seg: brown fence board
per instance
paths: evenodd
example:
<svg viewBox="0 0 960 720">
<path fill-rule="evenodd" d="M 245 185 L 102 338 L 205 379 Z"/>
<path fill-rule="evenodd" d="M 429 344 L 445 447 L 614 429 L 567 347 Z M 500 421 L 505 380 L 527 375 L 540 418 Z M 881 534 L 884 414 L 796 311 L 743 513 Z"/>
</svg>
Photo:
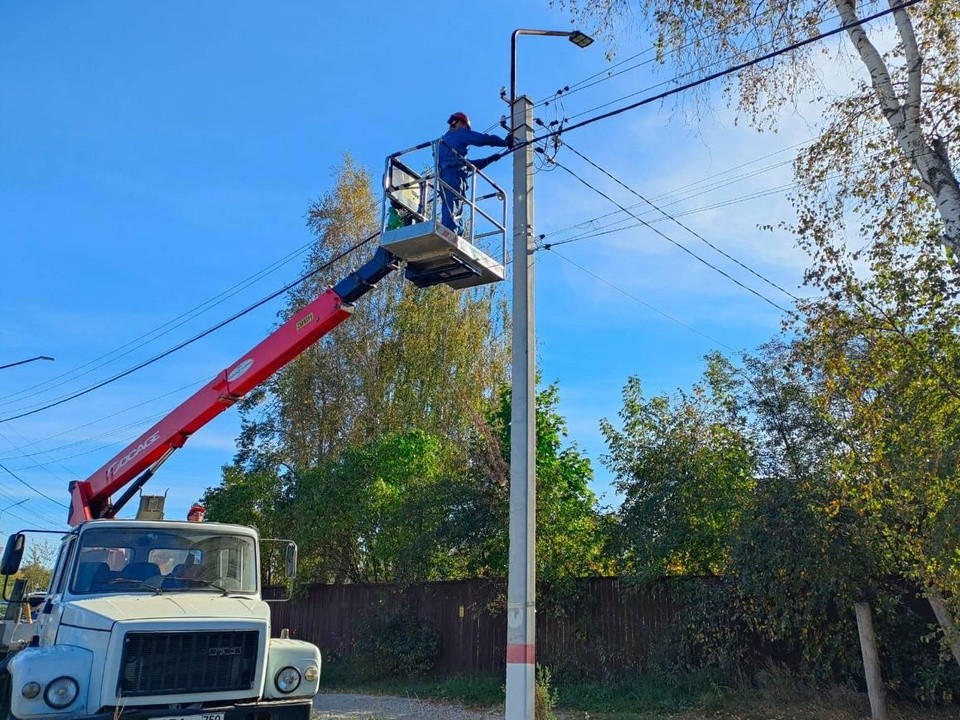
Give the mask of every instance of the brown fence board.
<svg viewBox="0 0 960 720">
<path fill-rule="evenodd" d="M 291 636 L 315 642 L 324 653 L 349 651 L 373 613 L 382 610 L 400 610 L 430 623 L 441 635 L 441 654 L 435 670 L 444 674 L 500 673 L 504 671 L 506 642 L 505 583 L 485 580 L 464 580 L 404 586 L 364 584 L 311 586 L 304 597 L 283 603 L 271 603 L 273 635 L 278 635 L 281 628 L 290 628 Z M 637 589 L 625 585 L 616 578 L 589 578 L 577 581 L 554 594 L 548 586 L 539 590 L 537 602 L 537 662 L 553 667 L 574 669 L 591 674 L 602 674 L 618 668 L 643 666 L 650 652 L 677 616 L 679 606 L 665 582 Z"/>
</svg>

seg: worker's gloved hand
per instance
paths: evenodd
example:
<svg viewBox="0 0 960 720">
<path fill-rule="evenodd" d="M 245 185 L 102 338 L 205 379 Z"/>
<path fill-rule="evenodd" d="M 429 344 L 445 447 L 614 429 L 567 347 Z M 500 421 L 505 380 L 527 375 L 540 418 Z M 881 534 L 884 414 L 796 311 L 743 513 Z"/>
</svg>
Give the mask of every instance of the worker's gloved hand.
<svg viewBox="0 0 960 720">
<path fill-rule="evenodd" d="M 507 148 L 511 149 L 515 146 L 515 141 L 514 137 L 512 133 L 508 133 L 505 138 Z"/>
<path fill-rule="evenodd" d="M 500 155 L 497 153 L 484 158 L 479 159 L 472 161 L 474 166 L 479 170 L 481 170 L 486 167 L 491 163 L 499 159 Z"/>
</svg>

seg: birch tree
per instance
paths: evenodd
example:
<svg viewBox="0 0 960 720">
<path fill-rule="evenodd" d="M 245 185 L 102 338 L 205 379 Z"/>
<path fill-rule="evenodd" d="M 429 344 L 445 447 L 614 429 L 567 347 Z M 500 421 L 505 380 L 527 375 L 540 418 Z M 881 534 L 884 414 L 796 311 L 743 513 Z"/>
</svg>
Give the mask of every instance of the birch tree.
<svg viewBox="0 0 960 720">
<path fill-rule="evenodd" d="M 721 0 L 714 2 L 679 0 L 556 0 L 579 20 L 592 21 L 614 39 L 623 25 L 637 19 L 654 37 L 659 60 L 670 63 L 681 74 L 706 74 L 808 38 L 842 24 L 852 47 L 835 50 L 823 43 L 808 45 L 727 77 L 725 94 L 741 115 L 761 129 L 774 126 L 785 104 L 829 97 L 815 59 L 820 53 L 839 71 L 844 72 L 843 56 L 852 56 L 861 65 L 853 93 L 829 101 L 824 132 L 810 159 L 816 165 L 829 169 L 828 178 L 846 177 L 854 202 L 871 188 L 885 187 L 888 192 L 869 217 L 878 223 L 907 209 L 935 232 L 951 259 L 960 247 L 960 187 L 955 170 L 960 71 L 958 54 L 959 0 L 926 0 L 905 9 L 902 0 L 856 2 L 852 0 Z M 823 226 L 835 230 L 840 217 L 836 198 L 805 206 Z M 861 19 L 886 8 L 897 8 L 890 19 L 858 24 Z M 809 163 L 797 165 L 800 180 Z M 831 190 L 826 184 L 809 189 Z"/>
</svg>

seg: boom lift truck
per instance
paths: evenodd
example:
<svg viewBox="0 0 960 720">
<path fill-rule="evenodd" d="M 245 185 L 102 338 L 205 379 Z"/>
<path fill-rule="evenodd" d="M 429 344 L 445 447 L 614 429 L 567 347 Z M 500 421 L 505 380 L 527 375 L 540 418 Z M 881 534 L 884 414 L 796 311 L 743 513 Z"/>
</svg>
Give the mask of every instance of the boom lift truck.
<svg viewBox="0 0 960 720">
<path fill-rule="evenodd" d="M 50 584 L 34 623 L 6 620 L 0 624 L 0 720 L 54 718 L 157 720 L 307 720 L 318 685 L 322 657 L 312 643 L 272 635 L 269 608 L 260 595 L 260 539 L 255 528 L 216 523 L 196 523 L 162 520 L 162 496 L 140 496 L 140 511 L 134 519 L 117 519 L 117 514 L 141 489 L 161 464 L 197 430 L 272 375 L 351 315 L 355 303 L 388 275 L 405 264 L 407 278 L 421 287 L 442 283 L 464 289 L 504 278 L 505 193 L 474 166 L 471 198 L 462 198 L 469 228 L 465 238 L 442 226 L 438 220 L 439 176 L 436 165 L 419 175 L 410 166 L 430 167 L 417 154 L 437 147 L 427 143 L 387 158 L 380 246 L 370 260 L 319 296 L 85 480 L 71 482 L 68 522 L 72 529 L 64 533 Z M 26 544 L 25 530 L 9 536 L 0 565 L 4 598 L 10 600 L 6 580 L 18 571 Z M 296 546 L 288 541 L 274 541 L 284 547 L 286 576 L 295 574 Z M 497 261 L 479 246 L 500 239 L 501 258 Z"/>
</svg>

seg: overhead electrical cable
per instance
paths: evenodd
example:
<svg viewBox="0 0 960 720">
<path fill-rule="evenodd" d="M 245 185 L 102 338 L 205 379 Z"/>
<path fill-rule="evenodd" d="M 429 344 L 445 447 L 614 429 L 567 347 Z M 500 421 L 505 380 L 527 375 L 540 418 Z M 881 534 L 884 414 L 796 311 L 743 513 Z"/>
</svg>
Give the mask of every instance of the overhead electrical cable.
<svg viewBox="0 0 960 720">
<path fill-rule="evenodd" d="M 561 163 L 557 162 L 558 166 L 587 187 L 619 207 L 625 212 L 629 213 L 646 227 L 681 250 L 716 272 L 725 277 L 738 286 L 786 314 L 793 316 L 796 312 L 785 308 L 756 290 L 746 285 L 688 248 L 684 245 L 628 210 L 609 195 L 591 184 Z M 549 249 L 553 246 L 549 243 L 544 245 L 544 249 Z"/>
<path fill-rule="evenodd" d="M 35 493 L 43 497 L 61 507 L 68 510 L 68 505 L 58 501 L 32 486 L 17 475 L 0 462 L 0 468 L 20 483 Z"/>
<path fill-rule="evenodd" d="M 668 207 L 713 189 L 718 189 L 783 166 L 792 162 L 791 158 L 748 173 L 735 176 L 727 179 L 721 183 L 720 178 L 769 158 L 813 141 L 811 139 L 778 150 L 707 176 L 698 179 L 676 188 L 656 194 L 651 198 L 655 203 L 668 198 L 672 201 L 665 206 Z M 547 235 L 552 236 L 564 233 L 612 216 L 622 215 L 622 211 L 616 210 L 555 230 L 550 231 Z M 681 191 L 697 188 L 711 181 L 717 181 L 707 189 L 676 197 Z M 643 205 L 643 203 L 628 206 L 634 209 Z"/>
<path fill-rule="evenodd" d="M 637 191 L 581 153 L 567 143 L 563 145 L 583 160 L 649 205 L 655 210 L 696 237 L 715 251 L 722 255 L 767 284 L 792 298 L 795 302 L 800 300 L 795 294 L 748 266 L 719 247 L 688 226 L 653 203 Z"/>
<path fill-rule="evenodd" d="M 222 303 L 263 278 L 271 274 L 310 248 L 315 243 L 311 241 L 280 258 L 261 270 L 191 309 L 119 347 L 55 377 L 0 398 L 0 406 L 9 405 L 26 395 L 35 395 L 39 392 L 46 392 L 73 381 L 125 356 L 168 333 Z M 77 371 L 89 368 L 83 372 Z M 54 384 L 58 380 L 62 381 Z"/>
<path fill-rule="evenodd" d="M 616 68 L 657 50 L 652 46 L 610 65 L 606 68 L 563 88 L 557 90 L 554 94 L 535 103 L 534 108 L 548 104 L 555 98 L 561 96 L 565 97 L 611 79 L 625 73 L 651 64 L 658 61 L 658 56 L 637 63 L 630 67 L 611 72 Z M 734 27 L 757 23 L 757 16 L 749 16 L 723 29 L 694 38 L 671 49 L 670 54 L 676 55 L 691 47 L 702 45 L 705 41 L 730 32 Z M 701 68 L 676 76 L 670 80 L 621 97 L 621 100 L 672 82 L 673 82 L 705 68 Z M 748 49 L 740 48 L 741 53 L 754 52 L 770 45 L 774 41 L 768 40 Z M 841 18 L 840 13 L 832 13 L 829 17 L 823 18 L 822 23 Z M 723 63 L 723 58 L 704 66 L 709 67 Z M 771 14 L 776 11 L 771 7 L 766 10 L 764 14 Z M 572 117 L 576 117 L 592 111 L 588 110 Z M 606 103 L 603 107 L 612 103 Z"/>
<path fill-rule="evenodd" d="M 658 308 L 646 302 L 606 279 L 572 260 L 563 254 L 552 248 L 547 248 L 554 254 L 561 259 L 637 302 L 650 310 L 696 334 L 700 335 L 711 342 L 723 347 L 731 352 L 735 352 L 734 349 L 722 341 L 703 332 L 666 313 Z"/>
<path fill-rule="evenodd" d="M 26 497 L 19 495 L 12 494 L 0 485 L 0 499 L 3 499 L 5 507 L 9 508 L 24 505 L 29 502 L 34 502 L 37 500 L 42 500 L 42 498 Z M 60 521 L 52 518 L 42 513 L 37 512 L 31 507 L 30 511 L 32 515 L 54 524 L 64 524 Z M 2 512 L 3 515 L 12 514 L 9 510 L 5 509 Z M 28 510 L 25 506 L 23 509 Z"/>
<path fill-rule="evenodd" d="M 76 477 L 77 473 L 66 467 L 47 453 L 42 453 L 52 462 L 42 468 L 65 486 L 68 483 L 54 471 L 50 466 L 56 464 L 72 478 Z M 0 437 L 11 446 L 14 450 L 24 456 L 23 445 L 18 444 L 8 437 L 2 432 L 0 432 Z M 17 429 L 14 424 L 9 424 L 4 428 L 17 434 L 26 445 L 30 446 L 30 441 L 21 434 Z"/>
<path fill-rule="evenodd" d="M 510 149 L 498 155 L 502 156 L 515 152 L 529 144 L 537 143 L 551 137 L 568 133 L 572 131 L 686 91 L 777 57 L 889 15 L 917 4 L 923 0 L 904 0 L 904 2 L 810 37 L 773 50 L 746 61 L 729 66 L 723 69 L 630 104 L 547 133 L 522 142 L 518 142 Z"/>
<path fill-rule="evenodd" d="M 322 266 L 312 270 L 297 279 L 215 325 L 163 352 L 91 386 L 62 398 L 5 418 L 0 418 L 0 424 L 41 412 L 82 396 L 117 381 L 166 357 L 209 335 L 304 282 L 311 277 L 319 273 L 379 235 L 378 231 L 342 252 Z"/>
<path fill-rule="evenodd" d="M 19 514 L 11 510 L 7 510 L 1 515 L 16 518 L 25 524 L 22 529 L 36 529 L 39 524 L 47 527 L 44 529 L 61 530 L 68 523 L 64 522 L 59 522 L 59 526 L 52 520 L 48 518 L 40 518 L 36 515 L 26 518 Z M 38 524 L 38 517 L 40 521 Z"/>
<path fill-rule="evenodd" d="M 540 241 L 549 238 L 557 238 L 563 234 L 589 226 L 589 232 L 569 238 L 551 240 L 552 244 L 559 245 L 575 242 L 608 232 L 608 228 L 612 228 L 611 232 L 640 226 L 639 222 L 620 227 L 615 227 L 627 221 L 622 211 L 616 210 L 538 236 Z M 734 177 L 722 182 L 718 181 L 709 186 L 675 197 L 677 190 L 667 191 L 652 197 L 653 202 L 671 197 L 670 202 L 660 205 L 660 208 L 670 208 L 685 201 L 775 169 L 793 161 L 787 160 L 752 172 Z M 790 182 L 709 204 L 672 213 L 672 217 L 678 218 L 718 208 L 782 193 L 796 186 L 799 182 L 795 180 Z M 732 168 L 687 184 L 681 188 L 694 188 L 714 178 L 720 177 L 763 158 L 759 158 L 736 168 Z M 875 161 L 872 157 L 866 157 L 861 162 L 853 164 L 853 168 L 868 167 Z M 825 181 L 844 175 L 844 171 L 837 170 L 824 176 Z M 645 219 L 652 215 L 652 211 L 646 210 L 639 214 Z M 633 210 L 643 206 L 642 202 L 626 206 Z M 598 224 L 598 221 L 609 218 L 617 218 L 605 224 Z M 662 219 L 651 219 L 650 222 L 660 222 Z M 796 146 L 796 145 L 777 151 L 781 152 Z"/>
<path fill-rule="evenodd" d="M 185 390 L 196 389 L 205 384 L 206 380 L 193 382 L 136 404 L 100 417 L 83 424 L 62 430 L 39 440 L 29 441 L 29 446 L 37 446 L 39 442 L 48 441 L 114 418 L 169 396 L 179 394 Z M 168 410 L 151 415 L 147 418 L 133 421 L 127 425 L 79 440 L 48 449 L 47 452 L 56 452 L 69 449 L 111 435 L 118 430 L 123 430 L 143 426 L 167 414 Z M 45 454 L 44 451 L 32 453 L 23 453 L 18 458 L 0 457 L 0 462 L 11 461 L 16 459 L 34 457 Z"/>
</svg>

